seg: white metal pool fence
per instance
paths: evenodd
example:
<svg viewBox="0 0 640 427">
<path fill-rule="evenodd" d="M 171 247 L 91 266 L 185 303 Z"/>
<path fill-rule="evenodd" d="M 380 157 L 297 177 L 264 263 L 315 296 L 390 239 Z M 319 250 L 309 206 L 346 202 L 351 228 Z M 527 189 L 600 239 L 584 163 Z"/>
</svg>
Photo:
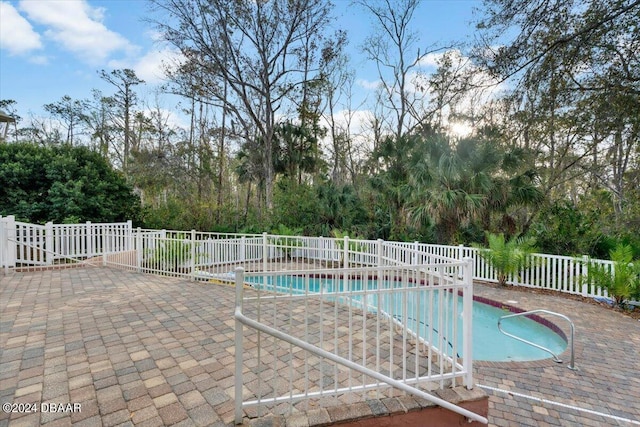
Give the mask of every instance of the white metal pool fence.
<svg viewBox="0 0 640 427">
<path fill-rule="evenodd" d="M 241 264 L 247 271 L 263 271 L 283 268 L 298 269 L 333 267 L 377 266 L 377 253 L 381 245 L 386 264 L 429 264 L 438 260 L 472 258 L 474 262 L 474 280 L 498 282 L 494 269 L 479 256 L 476 248 L 429 244 L 414 242 L 392 242 L 377 240 L 336 239 L 323 237 L 283 236 L 267 234 L 232 234 L 185 231 L 152 230 L 133 228 L 131 222 L 99 224 L 55 224 L 37 225 L 20 222 L 10 217 L 0 217 L 0 266 L 6 272 L 13 269 L 89 260 L 109 265 L 151 273 L 196 278 L 224 274 Z M 589 297 L 608 297 L 607 290 L 584 281 L 588 264 L 592 262 L 613 269 L 612 261 L 533 253 L 531 267 L 512 277 L 509 283 L 519 286 L 547 289 Z"/>
<path fill-rule="evenodd" d="M 471 342 L 472 316 L 463 313 L 471 313 L 473 300 L 472 261 L 441 260 L 433 264 L 387 265 L 379 245 L 376 267 L 370 267 L 245 273 L 242 267 L 236 268 L 231 279 L 236 285 L 235 422 L 241 425 L 246 408 L 257 407 L 256 415 L 261 417 L 262 406 L 271 406 L 269 412 L 290 413 L 295 409 L 306 411 L 318 405 L 317 399 L 345 397 L 340 403 L 352 401 L 354 394 L 361 394 L 363 400 L 393 396 L 391 387 L 425 399 L 474 420 L 487 423 L 486 418 L 437 397 L 428 391 L 461 384 L 473 389 Z"/>
</svg>

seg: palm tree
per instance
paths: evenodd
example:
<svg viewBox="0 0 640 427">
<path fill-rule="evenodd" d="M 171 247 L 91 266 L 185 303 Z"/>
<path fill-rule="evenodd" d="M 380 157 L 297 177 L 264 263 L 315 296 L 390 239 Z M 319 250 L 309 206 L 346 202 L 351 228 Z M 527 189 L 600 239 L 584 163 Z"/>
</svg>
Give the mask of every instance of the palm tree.
<svg viewBox="0 0 640 427">
<path fill-rule="evenodd" d="M 497 227 L 508 236 L 522 235 L 527 224 L 522 224 L 519 231 L 514 213 L 517 209 L 541 203 L 544 197 L 543 193 L 539 187 L 539 175 L 534 169 L 522 169 L 522 165 L 528 165 L 527 155 L 531 154 L 520 148 L 514 148 L 503 152 L 495 164 L 499 166 L 494 176 L 491 189 L 488 193 L 486 202 L 480 215 L 483 229 L 488 230 Z"/>
<path fill-rule="evenodd" d="M 493 140 L 482 138 L 470 138 L 461 140 L 453 147 L 447 138 L 437 137 L 429 137 L 424 143 L 421 151 L 411 157 L 412 162 L 409 169 L 410 197 L 410 216 L 416 224 L 423 223 L 430 219 L 435 221 L 440 233 L 440 239 L 445 243 L 456 243 L 455 235 L 458 230 L 475 220 L 480 220 L 480 224 L 486 231 L 493 227 L 492 220 L 496 215 L 500 217 L 499 227 L 507 230 L 509 235 L 516 234 L 515 219 L 509 215 L 509 211 L 520 206 L 525 206 L 540 200 L 543 194 L 537 189 L 536 175 L 530 171 L 519 171 L 524 159 L 524 153 L 516 150 L 507 151 L 498 146 Z"/>
<path fill-rule="evenodd" d="M 275 148 L 274 161 L 274 169 L 276 173 L 281 173 L 284 175 L 296 180 L 297 184 L 302 184 L 303 173 L 313 173 L 319 168 L 318 145 L 317 130 L 315 126 L 310 126 L 300 125 L 289 122 L 284 122 L 277 125 L 274 135 Z"/>
<path fill-rule="evenodd" d="M 410 168 L 413 163 L 412 157 L 419 153 L 424 143 L 424 139 L 418 135 L 406 135 L 395 140 L 389 137 L 383 140 L 373 153 L 371 158 L 370 169 L 378 172 L 371 178 L 370 185 L 379 197 L 380 204 L 391 219 L 391 225 L 390 238 L 398 238 L 403 235 L 407 225 L 407 206 L 410 201 L 410 190 L 408 184 Z"/>
<path fill-rule="evenodd" d="M 361 201 L 353 187 L 350 185 L 337 185 L 331 181 L 325 181 L 316 186 L 316 194 L 318 201 L 318 206 L 317 217 L 321 225 L 319 230 L 321 235 L 329 235 L 333 229 L 349 230 L 363 221 L 366 216 L 366 212 Z"/>
<path fill-rule="evenodd" d="M 593 285 L 605 288 L 618 306 L 622 305 L 625 301 L 634 298 L 640 297 L 640 260 L 633 261 L 633 248 L 629 245 L 618 244 L 615 248 L 610 251 L 610 257 L 613 262 L 612 268 L 602 264 L 597 264 L 593 262 L 589 263 L 587 267 L 587 280 Z"/>
<path fill-rule="evenodd" d="M 489 247 L 485 248 L 474 245 L 478 250 L 478 254 L 493 267 L 497 275 L 499 286 L 505 286 L 509 277 L 519 272 L 523 269 L 531 266 L 531 259 L 530 255 L 535 252 L 534 239 L 513 238 L 507 241 L 504 234 L 497 234 L 487 233 L 486 235 Z"/>
<path fill-rule="evenodd" d="M 486 195 L 491 185 L 491 176 L 481 169 L 472 166 L 464 150 L 467 146 L 460 143 L 453 149 L 447 139 L 437 136 L 424 141 L 421 153 L 416 153 L 412 158 L 413 162 L 411 166 L 409 180 L 411 191 L 410 216 L 415 224 L 422 224 L 430 219 L 434 220 L 440 232 L 441 240 L 446 243 L 451 243 L 455 240 L 454 235 L 461 225 L 466 224 L 475 217 L 485 203 Z"/>
</svg>

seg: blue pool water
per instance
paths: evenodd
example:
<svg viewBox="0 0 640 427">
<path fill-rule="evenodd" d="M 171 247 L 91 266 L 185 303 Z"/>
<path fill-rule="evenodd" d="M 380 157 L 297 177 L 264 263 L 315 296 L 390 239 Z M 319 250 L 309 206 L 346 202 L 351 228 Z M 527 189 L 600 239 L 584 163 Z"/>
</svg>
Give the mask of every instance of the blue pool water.
<svg viewBox="0 0 640 427">
<path fill-rule="evenodd" d="M 407 292 L 406 319 L 402 319 L 403 313 L 402 306 L 403 298 L 399 296 L 382 295 L 379 302 L 377 295 L 370 294 L 365 298 L 370 310 L 380 309 L 408 326 L 422 337 L 435 343 L 440 341 L 451 350 L 454 346 L 446 337 L 453 335 L 451 330 L 441 331 L 439 324 L 439 301 L 446 313 L 452 313 L 454 299 L 456 302 L 459 321 L 462 317 L 462 298 L 445 293 L 439 294 L 438 290 L 431 292 L 425 287 L 416 287 L 416 291 Z M 504 335 L 498 330 L 497 323 L 500 317 L 511 313 L 497 307 L 474 301 L 473 306 L 473 360 L 492 361 L 527 361 L 543 359 L 551 357 L 548 353 Z M 321 291 L 326 294 L 337 292 L 355 292 L 351 299 L 362 302 L 363 281 L 357 280 L 349 280 L 347 285 L 342 279 L 312 278 L 305 279 L 299 276 L 259 276 L 247 277 L 246 281 L 268 290 L 272 290 L 274 286 L 278 292 L 299 294 L 305 292 L 316 293 Z M 547 348 L 556 354 L 562 353 L 568 347 L 565 339 L 548 327 L 523 316 L 503 320 L 502 326 L 505 331 Z M 458 353 L 462 352 L 462 326 L 461 321 L 458 325 Z M 368 281 L 366 289 L 373 289 L 377 282 Z M 394 287 L 393 282 L 386 282 L 385 287 Z"/>
</svg>

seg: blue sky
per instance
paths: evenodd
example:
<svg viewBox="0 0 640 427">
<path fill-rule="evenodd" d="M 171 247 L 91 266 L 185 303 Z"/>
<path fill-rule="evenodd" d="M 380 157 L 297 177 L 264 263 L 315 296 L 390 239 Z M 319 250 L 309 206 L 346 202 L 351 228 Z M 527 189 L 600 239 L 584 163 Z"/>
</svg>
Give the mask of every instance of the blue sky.
<svg viewBox="0 0 640 427">
<path fill-rule="evenodd" d="M 146 97 L 151 97 L 152 88 L 162 80 L 159 65 L 162 59 L 171 54 L 170 49 L 155 42 L 154 28 L 142 19 L 150 14 L 145 0 L 29 0 L 11 1 L 0 0 L 0 99 L 12 99 L 17 101 L 18 114 L 24 117 L 43 114 L 42 105 L 60 100 L 65 94 L 74 99 L 90 99 L 92 89 L 99 89 L 108 96 L 113 90 L 99 78 L 97 71 L 102 69 L 131 68 L 148 83 Z M 452 40 L 469 40 L 473 32 L 473 8 L 482 6 L 480 0 L 425 0 L 415 16 L 415 26 L 420 33 L 422 45 L 445 44 Z M 362 83 L 360 90 L 365 91 L 366 82 L 374 82 L 377 78 L 374 66 L 365 62 L 359 47 L 371 27 L 371 20 L 362 10 L 351 6 L 349 0 L 334 0 L 338 20 L 335 25 L 348 31 L 350 41 L 349 52 L 356 71 L 356 80 Z M 172 109 L 176 101 L 167 99 L 164 108 Z"/>
</svg>

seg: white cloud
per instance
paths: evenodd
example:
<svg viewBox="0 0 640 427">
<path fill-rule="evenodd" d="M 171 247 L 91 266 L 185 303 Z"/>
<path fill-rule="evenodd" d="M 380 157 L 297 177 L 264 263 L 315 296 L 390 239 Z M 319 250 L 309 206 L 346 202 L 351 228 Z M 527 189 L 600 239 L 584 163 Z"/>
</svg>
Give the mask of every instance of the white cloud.
<svg viewBox="0 0 640 427">
<path fill-rule="evenodd" d="M 187 118 L 180 114 L 180 111 L 169 110 L 169 109 L 158 106 L 154 107 L 148 108 L 143 109 L 143 112 L 146 117 L 152 117 L 156 120 L 160 119 L 164 125 L 169 129 L 188 129 L 189 125 L 189 122 Z"/>
<path fill-rule="evenodd" d="M 69 1 L 61 0 L 33 1 L 21 0 L 20 9 L 26 13 L 29 19 L 46 27 L 45 36 L 60 44 L 66 49 L 74 53 L 85 61 L 94 64 L 99 64 L 115 52 L 122 51 L 132 54 L 137 49 L 126 38 L 108 29 L 102 22 L 104 15 L 104 9 L 91 7 L 85 0 Z"/>
<path fill-rule="evenodd" d="M 417 65 L 421 67 L 432 68 L 437 68 L 441 60 L 444 55 L 444 52 L 438 52 L 434 53 L 430 53 L 421 58 Z"/>
<path fill-rule="evenodd" d="M 372 111 L 366 109 L 358 110 L 352 110 L 344 109 L 335 112 L 333 118 L 338 129 L 349 134 L 352 141 L 354 152 L 362 154 L 370 152 L 373 148 L 372 143 L 374 137 L 371 125 L 374 119 L 374 115 Z M 330 152 L 333 150 L 332 143 L 329 132 L 321 142 L 322 146 Z M 328 116 L 320 119 L 320 125 L 328 129 L 330 125 Z M 356 153 L 356 157 L 360 156 Z"/>
<path fill-rule="evenodd" d="M 153 40 L 155 42 L 161 42 L 163 39 L 163 33 L 159 31 L 153 30 L 147 30 L 145 33 L 149 39 Z"/>
<path fill-rule="evenodd" d="M 335 113 L 335 120 L 338 125 L 346 130 L 348 126 L 350 135 L 360 135 L 367 132 L 371 129 L 371 125 L 374 115 L 370 110 L 340 110 Z"/>
<path fill-rule="evenodd" d="M 469 62 L 469 58 L 462 53 L 459 49 L 449 49 L 451 50 L 430 53 L 424 56 L 417 64 L 420 67 L 437 69 L 442 63 L 446 55 L 454 64 L 464 64 Z"/>
<path fill-rule="evenodd" d="M 42 48 L 42 44 L 38 33 L 34 31 L 30 23 L 8 2 L 0 2 L 0 48 L 8 50 L 13 55 L 29 53 L 33 50 Z"/>
<path fill-rule="evenodd" d="M 166 77 L 165 69 L 168 67 L 172 69 L 184 62 L 185 58 L 179 51 L 168 48 L 160 50 L 154 50 L 149 52 L 141 58 L 135 65 L 134 69 L 139 76 L 149 82 L 158 82 Z"/>
<path fill-rule="evenodd" d="M 365 89 L 371 90 L 375 90 L 379 88 L 381 84 L 380 80 L 371 81 L 364 79 L 357 79 L 355 83 Z"/>
<path fill-rule="evenodd" d="M 160 82 L 165 78 L 165 74 L 164 70 L 166 66 L 175 66 L 183 61 L 183 57 L 177 50 L 166 48 L 159 50 L 152 50 L 148 52 L 143 56 L 134 61 L 128 60 L 114 60 L 109 62 L 109 66 L 114 69 L 123 68 L 128 68 L 133 69 L 138 77 L 151 84 Z"/>
<path fill-rule="evenodd" d="M 29 62 L 30 62 L 37 65 L 45 65 L 49 63 L 49 59 L 47 56 L 43 55 L 37 55 L 29 58 Z"/>
</svg>

